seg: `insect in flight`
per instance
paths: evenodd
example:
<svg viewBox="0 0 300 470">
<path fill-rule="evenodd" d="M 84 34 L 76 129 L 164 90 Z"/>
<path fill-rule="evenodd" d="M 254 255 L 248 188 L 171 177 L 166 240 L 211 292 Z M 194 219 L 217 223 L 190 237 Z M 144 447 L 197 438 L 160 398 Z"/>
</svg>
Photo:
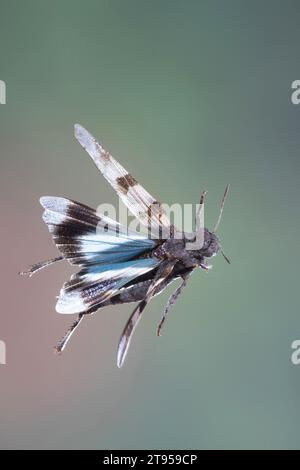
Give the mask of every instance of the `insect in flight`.
<svg viewBox="0 0 300 470">
<path fill-rule="evenodd" d="M 168 300 L 165 310 L 157 329 L 159 336 L 170 309 L 186 285 L 189 277 L 195 268 L 210 269 L 205 261 L 219 252 L 229 261 L 223 252 L 216 232 L 219 226 L 229 185 L 225 189 L 219 216 L 213 231 L 203 228 L 203 242 L 200 249 L 187 250 L 187 243 L 196 238 L 197 233 L 187 234 L 175 227 L 170 221 L 161 203 L 152 197 L 96 140 L 86 129 L 76 123 L 74 136 L 91 157 L 99 170 L 115 190 L 119 197 L 140 223 L 158 235 L 152 238 L 133 231 L 113 220 L 80 203 L 61 197 L 42 196 L 40 202 L 44 209 L 43 218 L 60 253 L 59 257 L 32 265 L 28 271 L 22 273 L 30 276 L 45 267 L 62 260 L 67 260 L 73 265 L 81 267 L 80 271 L 72 275 L 70 280 L 63 285 L 56 306 L 56 312 L 64 314 L 77 314 L 77 318 L 56 347 L 56 352 L 62 352 L 71 336 L 86 316 L 106 306 L 134 302 L 139 302 L 126 324 L 118 346 L 117 363 L 118 367 L 122 367 L 134 331 L 148 302 L 174 280 L 179 278 L 181 283 Z M 198 215 L 203 211 L 206 192 L 201 193 Z"/>
</svg>

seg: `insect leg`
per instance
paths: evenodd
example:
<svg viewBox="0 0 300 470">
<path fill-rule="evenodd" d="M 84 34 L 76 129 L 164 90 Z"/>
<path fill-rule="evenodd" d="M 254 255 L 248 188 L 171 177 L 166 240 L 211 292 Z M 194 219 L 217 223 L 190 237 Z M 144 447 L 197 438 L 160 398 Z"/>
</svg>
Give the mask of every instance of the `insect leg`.
<svg viewBox="0 0 300 470">
<path fill-rule="evenodd" d="M 155 292 L 171 273 L 176 263 L 176 261 L 171 262 L 167 261 L 161 265 L 156 274 L 148 289 L 147 293 L 145 297 L 137 306 L 134 310 L 127 323 L 122 333 L 118 348 L 117 360 L 117 364 L 119 368 L 123 365 L 131 340 L 133 334 L 141 317 L 142 313 L 152 296 L 155 295 Z"/>
<path fill-rule="evenodd" d="M 165 308 L 165 310 L 157 329 L 157 336 L 160 336 L 162 328 L 165 322 L 170 309 L 172 305 L 174 305 L 178 297 L 181 293 L 184 288 L 187 284 L 187 281 L 191 273 L 192 272 L 189 272 L 181 276 L 182 278 L 182 282 L 180 285 L 174 292 L 170 297 Z"/>
<path fill-rule="evenodd" d="M 82 313 L 80 313 L 77 318 L 72 324 L 63 337 L 58 343 L 56 347 L 55 348 L 55 352 L 59 354 L 60 353 L 64 350 L 66 346 L 72 335 L 78 327 L 81 322 L 86 314 Z"/>
<path fill-rule="evenodd" d="M 35 273 L 48 266 L 56 262 L 60 261 L 64 259 L 63 256 L 60 256 L 55 258 L 40 262 L 33 265 L 29 267 L 27 271 L 21 272 L 19 274 L 24 276 L 27 275 L 30 277 Z"/>
</svg>

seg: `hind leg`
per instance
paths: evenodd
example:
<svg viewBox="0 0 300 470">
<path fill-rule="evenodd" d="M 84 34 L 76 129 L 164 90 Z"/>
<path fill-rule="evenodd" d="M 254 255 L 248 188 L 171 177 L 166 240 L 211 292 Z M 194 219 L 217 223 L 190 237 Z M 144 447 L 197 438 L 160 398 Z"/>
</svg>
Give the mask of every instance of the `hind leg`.
<svg viewBox="0 0 300 470">
<path fill-rule="evenodd" d="M 64 259 L 63 256 L 60 256 L 55 258 L 40 262 L 33 265 L 29 267 L 27 271 L 25 271 L 19 272 L 20 275 L 25 276 L 27 276 L 26 275 L 30 277 L 35 273 L 43 269 L 44 268 Z"/>
<path fill-rule="evenodd" d="M 174 305 L 177 299 L 186 285 L 187 285 L 187 281 L 191 273 L 190 272 L 183 275 L 182 276 L 182 282 L 180 285 L 174 292 L 170 297 L 165 308 L 165 310 L 157 329 L 157 336 L 161 336 L 161 330 L 165 322 L 170 309 L 172 305 Z"/>
<path fill-rule="evenodd" d="M 83 319 L 85 315 L 89 314 L 87 313 L 80 313 L 77 318 L 72 324 L 63 337 L 58 343 L 56 347 L 55 348 L 55 352 L 58 354 L 62 352 L 65 348 L 68 342 L 75 331 L 79 326 Z"/>
</svg>

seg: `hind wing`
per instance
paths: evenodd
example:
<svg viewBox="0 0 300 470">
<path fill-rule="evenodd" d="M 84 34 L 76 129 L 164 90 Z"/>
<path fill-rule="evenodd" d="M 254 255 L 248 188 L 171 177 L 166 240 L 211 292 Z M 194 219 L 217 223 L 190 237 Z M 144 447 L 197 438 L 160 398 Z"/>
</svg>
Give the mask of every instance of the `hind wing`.
<svg viewBox="0 0 300 470">
<path fill-rule="evenodd" d="M 45 196 L 40 199 L 41 204 L 45 210 L 43 214 L 43 219 L 47 225 L 54 242 L 64 258 L 74 265 L 85 266 L 97 264 L 105 264 L 126 261 L 154 248 L 156 246 L 156 242 L 128 229 L 115 221 L 78 202 L 60 197 L 53 197 Z"/>
<path fill-rule="evenodd" d="M 90 313 L 94 312 L 106 301 L 119 292 L 121 288 L 134 279 L 147 273 L 157 267 L 161 261 L 155 258 L 141 259 L 133 260 L 121 263 L 114 263 L 104 266 L 90 266 L 80 271 L 71 277 L 70 281 L 66 282 L 61 290 L 56 306 L 56 311 L 63 314 L 84 313 Z"/>
</svg>

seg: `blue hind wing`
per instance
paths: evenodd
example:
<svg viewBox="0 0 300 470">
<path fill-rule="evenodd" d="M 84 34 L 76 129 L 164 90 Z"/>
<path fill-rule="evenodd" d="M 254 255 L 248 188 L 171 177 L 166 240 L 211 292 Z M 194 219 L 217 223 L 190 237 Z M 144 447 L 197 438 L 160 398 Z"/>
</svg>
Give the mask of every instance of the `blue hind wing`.
<svg viewBox="0 0 300 470">
<path fill-rule="evenodd" d="M 45 196 L 39 200 L 44 209 L 43 219 L 47 225 L 55 244 L 64 257 L 72 264 L 82 266 L 101 265 L 119 262 L 124 262 L 135 258 L 143 253 L 150 251 L 156 246 L 156 242 L 128 229 L 111 219 L 82 204 L 65 198 Z"/>
<path fill-rule="evenodd" d="M 118 293 L 120 289 L 132 280 L 153 270 L 160 264 L 160 260 L 156 258 L 148 258 L 144 259 L 138 259 L 120 263 L 113 263 L 103 266 L 90 266 L 73 275 L 70 280 L 63 285 L 56 306 L 56 311 L 63 314 L 84 313 L 90 313 L 95 311 L 100 307 L 102 303 Z"/>
</svg>

